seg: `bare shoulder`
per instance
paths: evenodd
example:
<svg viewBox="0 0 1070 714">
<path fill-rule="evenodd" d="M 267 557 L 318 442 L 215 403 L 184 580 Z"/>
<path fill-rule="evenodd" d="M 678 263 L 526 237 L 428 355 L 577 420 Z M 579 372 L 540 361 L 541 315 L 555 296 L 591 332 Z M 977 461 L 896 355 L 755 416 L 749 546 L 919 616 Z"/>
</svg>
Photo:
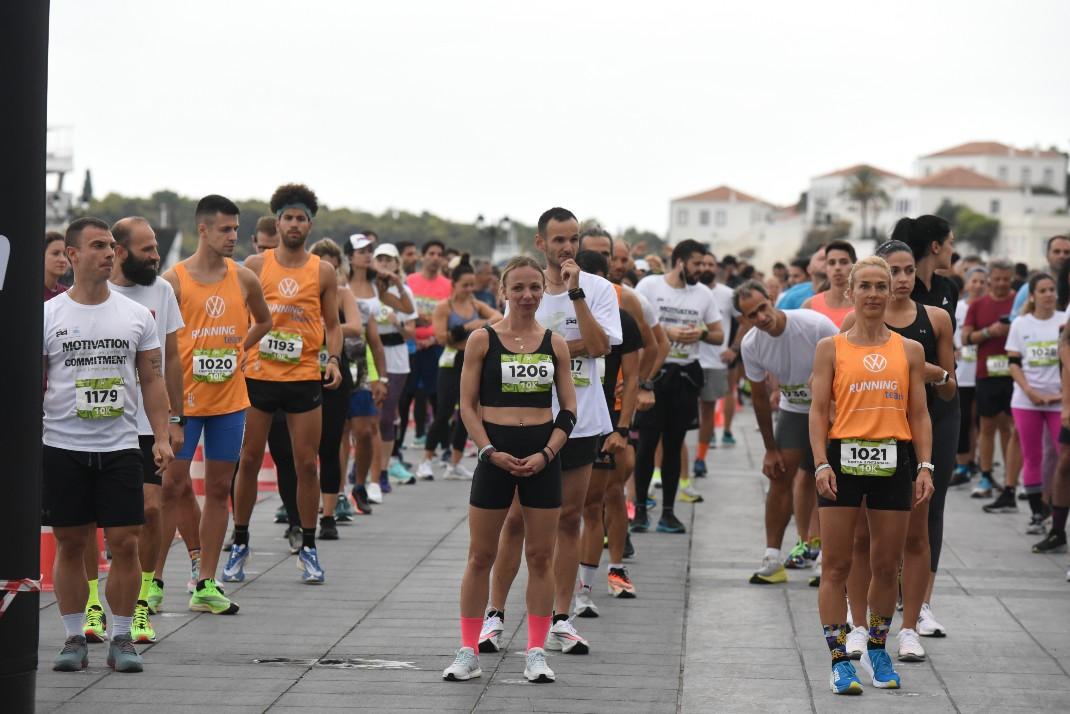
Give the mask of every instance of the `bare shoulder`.
<svg viewBox="0 0 1070 714">
<path fill-rule="evenodd" d="M 489 336 L 486 330 L 482 329 L 477 329 L 469 334 L 465 347 L 465 353 L 470 354 L 472 350 L 478 351 L 480 353 L 485 353 L 489 345 Z"/>
<path fill-rule="evenodd" d="M 952 326 L 950 315 L 944 309 L 937 307 L 925 305 L 925 310 L 930 321 L 939 332 L 942 335 L 950 332 Z"/>
<path fill-rule="evenodd" d="M 919 364 L 924 363 L 924 349 L 920 343 L 911 339 L 902 338 L 901 341 L 906 355 L 911 364 Z"/>
<path fill-rule="evenodd" d="M 264 260 L 262 253 L 248 256 L 244 261 L 242 267 L 258 275 L 263 268 Z"/>
<path fill-rule="evenodd" d="M 259 284 L 259 278 L 258 274 L 248 267 L 249 260 L 246 260 L 245 265 L 238 265 L 236 273 L 239 280 L 244 286 L 248 287 L 253 284 Z"/>
<path fill-rule="evenodd" d="M 801 306 L 801 308 L 808 309 L 812 309 L 813 298 L 812 297 L 806 299 Z"/>
</svg>

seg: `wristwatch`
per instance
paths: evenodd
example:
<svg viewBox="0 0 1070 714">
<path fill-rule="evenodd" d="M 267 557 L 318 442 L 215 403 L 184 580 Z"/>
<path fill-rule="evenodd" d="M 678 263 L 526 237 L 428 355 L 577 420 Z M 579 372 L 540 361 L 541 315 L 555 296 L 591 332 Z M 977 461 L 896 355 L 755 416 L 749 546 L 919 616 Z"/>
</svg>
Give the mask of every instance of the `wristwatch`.
<svg viewBox="0 0 1070 714">
<path fill-rule="evenodd" d="M 629 435 L 629 428 L 625 426 L 617 426 L 614 430 L 616 433 L 627 439 Z"/>
<path fill-rule="evenodd" d="M 950 374 L 947 370 L 943 370 L 943 375 L 941 379 L 934 383 L 934 386 L 943 386 L 947 384 L 950 378 Z"/>
<path fill-rule="evenodd" d="M 386 376 L 381 376 L 378 381 L 383 384 L 388 384 L 390 379 Z"/>
<path fill-rule="evenodd" d="M 578 287 L 573 289 L 568 290 L 568 296 L 570 300 L 574 301 L 585 298 L 585 291 L 581 288 Z"/>
<path fill-rule="evenodd" d="M 918 462 L 917 470 L 920 474 L 921 469 L 928 469 L 931 475 L 934 471 L 935 467 L 933 463 L 929 462 L 923 462 Z"/>
<path fill-rule="evenodd" d="M 169 423 L 178 425 L 182 427 L 185 427 L 187 423 L 187 419 L 184 415 L 182 416 L 169 416 Z"/>
<path fill-rule="evenodd" d="M 639 388 L 648 391 L 654 391 L 655 387 L 654 383 L 650 380 L 643 380 L 638 383 Z"/>
</svg>

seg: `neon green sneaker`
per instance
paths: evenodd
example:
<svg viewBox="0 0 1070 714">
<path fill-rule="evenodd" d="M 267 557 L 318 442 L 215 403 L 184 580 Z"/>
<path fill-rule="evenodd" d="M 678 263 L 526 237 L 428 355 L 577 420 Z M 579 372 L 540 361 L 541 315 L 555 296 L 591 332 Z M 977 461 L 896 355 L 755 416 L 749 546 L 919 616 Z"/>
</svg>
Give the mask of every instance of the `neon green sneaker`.
<svg viewBox="0 0 1070 714">
<path fill-rule="evenodd" d="M 103 608 L 99 605 L 94 604 L 86 607 L 83 632 L 87 642 L 94 643 L 105 642 L 108 638 L 106 628 L 107 623 L 105 614 Z"/>
<path fill-rule="evenodd" d="M 146 601 L 142 600 L 138 600 L 135 606 L 134 613 L 131 625 L 131 639 L 136 643 L 150 643 L 156 641 L 156 634 L 149 619 L 149 607 Z"/>
<path fill-rule="evenodd" d="M 232 615 L 238 612 L 239 606 L 226 597 L 223 591 L 216 583 L 214 579 L 207 579 L 198 583 L 197 587 L 190 600 L 189 609 L 196 612 L 206 612 L 219 615 Z"/>
<path fill-rule="evenodd" d="M 164 595 L 163 583 L 160 579 L 153 578 L 146 595 L 146 600 L 150 616 L 160 613 Z"/>
</svg>

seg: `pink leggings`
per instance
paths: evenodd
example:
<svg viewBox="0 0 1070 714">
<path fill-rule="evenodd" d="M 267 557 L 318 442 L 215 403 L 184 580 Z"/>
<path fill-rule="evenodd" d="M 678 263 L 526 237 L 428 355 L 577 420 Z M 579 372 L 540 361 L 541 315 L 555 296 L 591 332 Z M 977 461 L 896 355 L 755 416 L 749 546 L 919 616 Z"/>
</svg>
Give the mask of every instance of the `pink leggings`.
<svg viewBox="0 0 1070 714">
<path fill-rule="evenodd" d="M 1049 432 L 1053 444 L 1057 444 L 1061 425 L 1061 412 L 1012 407 L 1012 412 L 1015 425 L 1018 432 L 1023 460 L 1022 481 L 1025 493 L 1040 493 L 1043 488 L 1043 432 L 1046 427 Z"/>
</svg>

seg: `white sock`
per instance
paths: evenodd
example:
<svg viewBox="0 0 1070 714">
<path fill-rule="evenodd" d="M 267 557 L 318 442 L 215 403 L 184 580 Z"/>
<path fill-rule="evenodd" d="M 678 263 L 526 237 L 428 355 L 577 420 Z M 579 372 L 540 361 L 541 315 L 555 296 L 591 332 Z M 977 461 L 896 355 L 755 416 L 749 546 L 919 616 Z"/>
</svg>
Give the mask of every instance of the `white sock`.
<svg viewBox="0 0 1070 714">
<path fill-rule="evenodd" d="M 776 548 L 768 548 L 767 546 L 765 553 L 765 557 L 770 558 L 780 559 L 781 555 L 780 549 Z"/>
<path fill-rule="evenodd" d="M 622 563 L 609 563 L 608 566 L 611 569 L 622 569 L 624 568 L 624 564 Z"/>
<path fill-rule="evenodd" d="M 129 635 L 131 630 L 132 616 L 120 616 L 113 614 L 112 617 L 112 627 L 111 636 L 113 640 L 116 636 Z"/>
<path fill-rule="evenodd" d="M 67 637 L 70 637 L 84 634 L 83 626 L 84 622 L 84 613 L 75 613 L 61 616 Z"/>
</svg>

